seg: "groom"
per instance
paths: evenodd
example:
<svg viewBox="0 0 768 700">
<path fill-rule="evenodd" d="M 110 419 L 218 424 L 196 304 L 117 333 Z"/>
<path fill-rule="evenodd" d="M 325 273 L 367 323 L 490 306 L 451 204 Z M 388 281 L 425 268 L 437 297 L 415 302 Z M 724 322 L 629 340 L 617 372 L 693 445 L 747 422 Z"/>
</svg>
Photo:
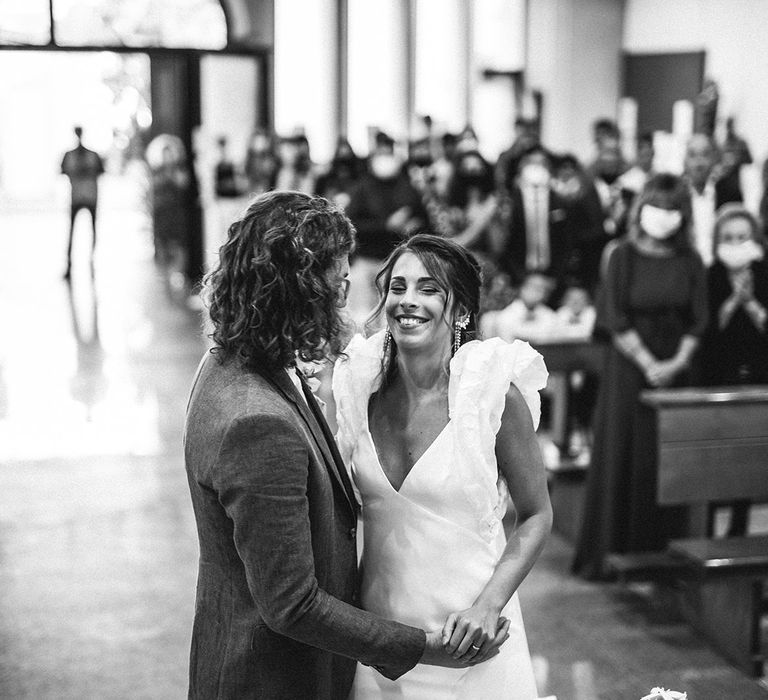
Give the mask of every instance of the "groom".
<svg viewBox="0 0 768 700">
<path fill-rule="evenodd" d="M 342 318 L 354 231 L 348 219 L 326 200 L 295 192 L 272 192 L 259 196 L 233 225 L 207 286 L 215 347 L 202 360 L 190 397 L 185 432 L 185 461 L 199 537 L 200 559 L 190 664 L 189 698 L 346 699 L 358 660 L 394 680 L 418 663 L 458 665 L 443 649 L 439 635 L 387 620 L 359 609 L 356 546 L 357 505 L 348 476 L 326 422 L 295 362 L 330 358 L 341 350 Z"/>
</svg>

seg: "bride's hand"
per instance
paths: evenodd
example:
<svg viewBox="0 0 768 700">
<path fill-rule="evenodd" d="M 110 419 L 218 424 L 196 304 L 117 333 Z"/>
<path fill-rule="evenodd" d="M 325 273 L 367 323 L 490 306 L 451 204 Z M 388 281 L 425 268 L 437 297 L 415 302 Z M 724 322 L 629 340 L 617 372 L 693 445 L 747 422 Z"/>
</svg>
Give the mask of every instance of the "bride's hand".
<svg viewBox="0 0 768 700">
<path fill-rule="evenodd" d="M 474 606 L 469 609 L 451 614 L 446 620 L 442 633 L 442 640 L 446 650 L 454 659 L 479 663 L 498 653 L 498 649 L 509 637 L 508 630 L 511 622 L 505 618 L 499 616 L 498 610 Z"/>
</svg>

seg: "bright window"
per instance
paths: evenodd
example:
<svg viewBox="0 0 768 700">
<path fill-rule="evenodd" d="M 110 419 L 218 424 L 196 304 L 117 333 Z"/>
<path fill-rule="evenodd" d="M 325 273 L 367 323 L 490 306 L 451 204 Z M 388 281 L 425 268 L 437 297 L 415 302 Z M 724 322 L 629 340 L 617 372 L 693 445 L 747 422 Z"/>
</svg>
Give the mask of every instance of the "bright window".
<svg viewBox="0 0 768 700">
<path fill-rule="evenodd" d="M 50 21 L 48 0 L 0 0 L 0 44 L 9 45 L 44 45 L 50 42 Z"/>
<path fill-rule="evenodd" d="M 215 49 L 224 49 L 227 43 L 226 20 L 220 3 L 216 0 L 54 0 L 54 16 L 56 44 L 64 46 L 115 46 Z"/>
</svg>

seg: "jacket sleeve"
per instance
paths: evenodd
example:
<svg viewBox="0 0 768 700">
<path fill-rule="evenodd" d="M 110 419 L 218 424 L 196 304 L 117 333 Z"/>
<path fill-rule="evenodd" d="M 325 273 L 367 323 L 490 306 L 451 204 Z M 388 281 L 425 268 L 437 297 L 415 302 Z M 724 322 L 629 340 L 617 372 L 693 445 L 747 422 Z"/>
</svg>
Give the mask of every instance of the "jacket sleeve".
<svg viewBox="0 0 768 700">
<path fill-rule="evenodd" d="M 244 566 L 249 589 L 260 615 L 273 631 L 301 642 L 375 666 L 386 678 L 395 679 L 417 664 L 425 648 L 425 634 L 423 630 L 380 618 L 337 599 L 319 587 L 314 569 L 307 490 L 309 451 L 300 433 L 287 419 L 270 414 L 237 419 L 226 432 L 212 476 L 212 482 L 221 503 L 234 525 L 235 546 Z"/>
</svg>

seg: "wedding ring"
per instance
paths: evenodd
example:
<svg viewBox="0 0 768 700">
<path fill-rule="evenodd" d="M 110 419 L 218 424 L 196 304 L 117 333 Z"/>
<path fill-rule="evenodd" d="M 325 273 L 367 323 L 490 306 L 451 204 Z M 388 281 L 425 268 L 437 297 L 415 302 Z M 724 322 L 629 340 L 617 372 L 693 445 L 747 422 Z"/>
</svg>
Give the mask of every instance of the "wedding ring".
<svg viewBox="0 0 768 700">
<path fill-rule="evenodd" d="M 470 647 L 476 651 L 479 651 L 481 647 L 473 644 Z"/>
</svg>

